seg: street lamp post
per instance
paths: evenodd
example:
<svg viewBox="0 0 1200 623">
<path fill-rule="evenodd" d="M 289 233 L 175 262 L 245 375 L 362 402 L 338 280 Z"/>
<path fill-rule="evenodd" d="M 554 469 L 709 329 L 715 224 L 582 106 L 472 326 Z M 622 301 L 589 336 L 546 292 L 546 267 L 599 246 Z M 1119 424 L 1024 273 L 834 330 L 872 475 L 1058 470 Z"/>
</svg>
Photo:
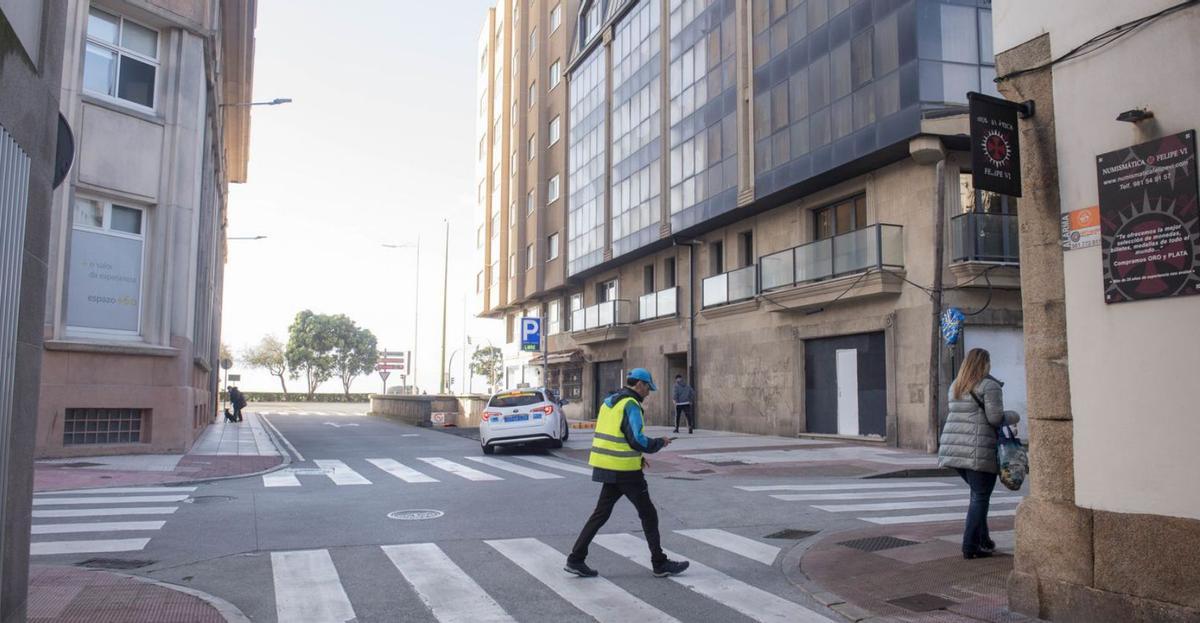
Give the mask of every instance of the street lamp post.
<svg viewBox="0 0 1200 623">
<path fill-rule="evenodd" d="M 386 248 L 396 249 L 411 248 L 415 249 L 414 290 L 414 314 L 413 341 L 411 349 L 411 355 L 407 372 L 411 377 L 412 381 L 413 393 L 416 394 L 417 379 L 415 372 L 415 364 L 417 357 L 417 343 L 419 331 L 418 315 L 419 313 L 419 279 L 420 273 L 419 269 L 420 251 L 420 235 L 418 234 L 415 245 L 406 243 L 398 244 L 383 244 L 382 246 Z"/>
<path fill-rule="evenodd" d="M 445 372 L 446 356 L 447 305 L 448 283 L 449 229 L 449 224 L 448 220 L 444 219 L 445 227 L 445 241 L 444 260 L 443 283 L 442 333 L 441 338 L 441 369 Z M 440 391 L 441 395 L 446 393 L 446 376 L 443 376 Z"/>
<path fill-rule="evenodd" d="M 226 107 L 257 106 L 272 106 L 290 103 L 294 100 L 290 98 L 276 98 L 269 101 L 249 102 L 223 103 L 219 106 Z"/>
</svg>

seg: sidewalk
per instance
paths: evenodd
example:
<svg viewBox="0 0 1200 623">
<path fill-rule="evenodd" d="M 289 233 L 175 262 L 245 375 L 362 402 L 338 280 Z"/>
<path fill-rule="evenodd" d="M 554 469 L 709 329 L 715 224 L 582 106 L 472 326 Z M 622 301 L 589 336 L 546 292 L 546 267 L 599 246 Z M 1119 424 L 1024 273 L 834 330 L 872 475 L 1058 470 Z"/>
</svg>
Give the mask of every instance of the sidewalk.
<svg viewBox="0 0 1200 623">
<path fill-rule="evenodd" d="M 187 454 L 153 455 L 123 455 L 44 460 L 35 461 L 34 492 L 121 486 L 167 484 L 252 474 L 268 470 L 284 462 L 286 455 L 278 449 L 260 418 L 255 413 L 246 413 L 242 423 L 227 423 L 220 421 L 209 426 Z"/>
<path fill-rule="evenodd" d="M 248 623 L 248 619 L 235 607 L 225 601 L 197 591 L 104 571 L 34 564 L 30 569 L 27 620 L 32 623 Z"/>
</svg>

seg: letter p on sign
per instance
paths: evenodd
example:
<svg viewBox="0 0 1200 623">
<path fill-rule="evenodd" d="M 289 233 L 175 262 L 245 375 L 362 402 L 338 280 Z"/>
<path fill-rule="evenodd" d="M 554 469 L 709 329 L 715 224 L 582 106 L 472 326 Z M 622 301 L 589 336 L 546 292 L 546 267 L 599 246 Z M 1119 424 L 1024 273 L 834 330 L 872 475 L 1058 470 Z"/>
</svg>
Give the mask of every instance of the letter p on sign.
<svg viewBox="0 0 1200 623">
<path fill-rule="evenodd" d="M 523 351 L 536 351 L 540 350 L 540 337 L 541 319 L 537 317 L 523 317 L 520 322 L 521 346 Z"/>
</svg>

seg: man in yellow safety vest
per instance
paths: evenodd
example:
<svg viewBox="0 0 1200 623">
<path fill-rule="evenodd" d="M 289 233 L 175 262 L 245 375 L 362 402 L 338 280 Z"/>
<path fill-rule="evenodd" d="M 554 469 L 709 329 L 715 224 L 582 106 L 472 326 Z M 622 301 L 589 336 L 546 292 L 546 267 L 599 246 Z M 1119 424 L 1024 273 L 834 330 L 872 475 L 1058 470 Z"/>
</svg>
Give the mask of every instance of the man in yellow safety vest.
<svg viewBox="0 0 1200 623">
<path fill-rule="evenodd" d="M 635 368 L 629 374 L 623 389 L 605 399 L 597 419 L 589 462 L 593 469 L 592 479 L 603 484 L 596 507 L 580 534 L 566 563 L 564 571 L 583 577 L 594 577 L 599 573 L 585 564 L 589 544 L 609 518 L 616 502 L 624 495 L 636 506 L 650 552 L 653 574 L 658 577 L 676 575 L 688 568 L 690 562 L 669 560 L 661 548 L 657 512 L 650 498 L 643 470 L 643 453 L 654 453 L 670 444 L 671 438 L 647 438 L 644 434 L 644 424 L 641 400 L 657 389 L 649 372 L 642 368 Z"/>
</svg>

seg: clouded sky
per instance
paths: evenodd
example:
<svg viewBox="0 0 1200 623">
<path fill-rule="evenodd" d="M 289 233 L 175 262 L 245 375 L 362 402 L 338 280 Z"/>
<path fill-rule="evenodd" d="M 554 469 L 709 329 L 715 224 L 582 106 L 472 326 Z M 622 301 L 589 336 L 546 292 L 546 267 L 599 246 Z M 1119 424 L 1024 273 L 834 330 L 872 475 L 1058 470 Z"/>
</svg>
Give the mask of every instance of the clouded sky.
<svg viewBox="0 0 1200 623">
<path fill-rule="evenodd" d="M 474 202 L 475 70 L 478 37 L 490 0 L 259 0 L 254 90 L 255 101 L 289 96 L 295 103 L 253 109 L 249 183 L 230 187 L 229 236 L 269 236 L 259 241 L 230 241 L 225 277 L 224 340 L 236 354 L 270 333 L 285 341 L 287 327 L 298 310 L 346 314 L 378 335 L 381 347 L 410 350 L 413 342 L 414 251 L 382 248 L 383 243 L 421 243 L 419 335 L 416 370 L 422 387 L 436 390 L 440 341 L 444 219 L 450 223 L 447 355 L 462 348 L 465 322 L 471 334 L 502 342 L 501 322 L 467 318 L 474 297 L 476 215 Z M 243 374 L 243 390 L 274 390 L 279 382 L 264 373 L 247 370 L 240 362 L 231 372 Z M 379 391 L 378 376 L 359 378 L 355 391 Z M 462 353 L 453 358 L 454 378 L 460 379 Z M 323 391 L 341 391 L 340 383 L 333 381 Z M 302 390 L 302 381 L 293 381 L 288 390 Z"/>
</svg>

